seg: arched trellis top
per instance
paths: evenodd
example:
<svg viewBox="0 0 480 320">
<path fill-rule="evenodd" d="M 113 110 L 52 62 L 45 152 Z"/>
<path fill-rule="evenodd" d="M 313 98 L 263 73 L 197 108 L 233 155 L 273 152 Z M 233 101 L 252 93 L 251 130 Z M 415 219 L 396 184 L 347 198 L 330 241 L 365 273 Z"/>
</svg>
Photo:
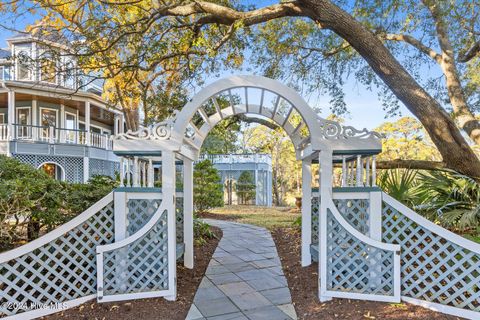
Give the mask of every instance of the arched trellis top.
<svg viewBox="0 0 480 320">
<path fill-rule="evenodd" d="M 335 154 L 378 153 L 381 149 L 380 135 L 365 129 L 361 130 L 319 117 L 301 96 L 294 90 L 275 80 L 259 76 L 245 75 L 223 78 L 213 83 L 204 88 L 199 92 L 172 118 L 147 128 L 142 127 L 136 132 L 128 132 L 115 137 L 114 149 L 117 153 L 152 152 L 164 150 L 174 150 L 190 158 L 197 158 L 204 140 L 208 134 L 218 122 L 238 114 L 245 114 L 250 117 L 258 117 L 264 119 L 269 119 L 284 129 L 291 139 L 297 152 L 297 158 L 304 158 L 322 150 L 330 150 Z"/>
</svg>

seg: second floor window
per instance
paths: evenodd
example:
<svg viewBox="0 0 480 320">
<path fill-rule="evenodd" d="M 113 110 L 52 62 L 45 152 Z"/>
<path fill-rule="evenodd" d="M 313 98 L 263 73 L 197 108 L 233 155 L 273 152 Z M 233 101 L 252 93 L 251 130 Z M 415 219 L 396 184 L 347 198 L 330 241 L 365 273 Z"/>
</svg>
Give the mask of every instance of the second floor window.
<svg viewBox="0 0 480 320">
<path fill-rule="evenodd" d="M 25 52 L 21 52 L 18 54 L 17 69 L 17 80 L 31 80 L 31 75 L 30 60 L 28 56 Z"/>
<path fill-rule="evenodd" d="M 56 83 L 56 65 L 54 60 L 47 58 L 45 58 L 41 60 L 41 81 L 49 82 L 52 83 Z"/>
</svg>

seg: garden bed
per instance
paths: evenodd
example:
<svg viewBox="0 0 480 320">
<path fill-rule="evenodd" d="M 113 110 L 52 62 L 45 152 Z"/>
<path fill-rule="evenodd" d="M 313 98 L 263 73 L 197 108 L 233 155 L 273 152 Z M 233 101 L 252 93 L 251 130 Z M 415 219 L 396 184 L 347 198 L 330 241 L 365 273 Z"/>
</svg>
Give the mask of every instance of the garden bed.
<svg viewBox="0 0 480 320">
<path fill-rule="evenodd" d="M 163 319 L 167 320 L 184 320 L 191 306 L 196 291 L 220 239 L 222 235 L 221 229 L 211 227 L 217 238 L 207 239 L 207 242 L 201 246 L 195 245 L 195 268 L 192 270 L 185 268 L 182 263 L 177 264 L 177 301 L 168 301 L 163 298 L 156 298 L 125 301 L 97 304 L 95 300 L 84 304 L 78 307 L 54 314 L 50 316 L 42 318 L 46 320 L 63 319 L 104 319 L 127 320 L 135 319 L 142 320 L 159 320 Z"/>
<path fill-rule="evenodd" d="M 299 230 L 292 228 L 277 228 L 272 231 L 272 235 L 277 247 L 278 252 L 282 262 L 283 270 L 287 279 L 294 305 L 299 319 L 321 319 L 325 320 L 336 319 L 354 320 L 363 319 L 389 319 L 402 320 L 406 319 L 425 320 L 452 320 L 460 318 L 439 313 L 420 307 L 409 304 L 402 303 L 398 304 L 342 299 L 334 299 L 330 302 L 320 303 L 317 296 L 318 290 L 318 265 L 315 263 L 308 267 L 302 268 L 300 264 L 301 246 L 301 236 Z"/>
</svg>

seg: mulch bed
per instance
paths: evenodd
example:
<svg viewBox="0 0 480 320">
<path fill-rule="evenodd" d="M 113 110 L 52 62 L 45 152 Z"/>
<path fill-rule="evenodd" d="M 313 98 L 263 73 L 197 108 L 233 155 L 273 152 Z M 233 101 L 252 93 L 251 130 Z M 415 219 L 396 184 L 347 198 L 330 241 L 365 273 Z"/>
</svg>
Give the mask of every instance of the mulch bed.
<svg viewBox="0 0 480 320">
<path fill-rule="evenodd" d="M 98 304 L 94 301 L 88 302 L 78 307 L 54 314 L 50 316 L 42 318 L 46 320 L 61 319 L 77 319 L 100 320 L 104 319 L 127 320 L 135 319 L 140 320 L 159 320 L 163 319 L 167 320 L 184 320 L 188 312 L 193 301 L 194 295 L 205 273 L 206 269 L 222 235 L 222 231 L 219 228 L 211 227 L 218 239 L 209 239 L 206 244 L 199 246 L 195 245 L 195 263 L 193 271 L 184 267 L 182 262 L 177 264 L 177 301 L 168 301 L 163 298 L 155 298 L 115 302 Z"/>
<path fill-rule="evenodd" d="M 320 319 L 324 320 L 335 319 L 343 319 L 347 320 L 352 319 L 390 319 L 447 320 L 460 319 L 460 318 L 446 315 L 413 305 L 404 303 L 396 304 L 376 302 L 342 299 L 337 299 L 324 303 L 320 303 L 318 299 L 318 265 L 315 263 L 308 267 L 302 268 L 300 263 L 301 249 L 301 236 L 298 230 L 291 228 L 280 228 L 273 230 L 272 235 L 277 247 L 278 252 L 281 259 L 283 268 L 291 293 L 293 302 L 299 319 Z"/>
</svg>

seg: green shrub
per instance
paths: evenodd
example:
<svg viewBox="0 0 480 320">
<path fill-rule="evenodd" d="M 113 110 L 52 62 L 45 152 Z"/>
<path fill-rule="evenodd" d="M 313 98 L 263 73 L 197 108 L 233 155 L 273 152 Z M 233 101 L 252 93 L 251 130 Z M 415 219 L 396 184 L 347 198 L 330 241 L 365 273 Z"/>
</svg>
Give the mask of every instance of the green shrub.
<svg viewBox="0 0 480 320">
<path fill-rule="evenodd" d="M 74 184 L 58 181 L 52 178 L 42 170 L 38 170 L 13 158 L 0 155 L 0 244 L 2 248 L 8 248 L 14 243 L 24 240 L 30 241 L 36 238 L 43 232 L 47 232 L 64 223 L 85 210 L 111 191 L 116 185 L 116 181 L 108 177 L 100 176 L 95 176 L 86 184 Z"/>
<path fill-rule="evenodd" d="M 64 184 L 51 178 L 44 171 L 36 169 L 15 159 L 0 155 L 0 235 L 2 242 L 7 241 L 18 241 L 26 232 L 28 241 L 38 237 L 41 227 L 46 226 L 49 230 L 57 223 L 66 219 L 63 209 L 64 189 Z"/>
<path fill-rule="evenodd" d="M 211 229 L 211 226 L 207 223 L 195 217 L 194 220 L 194 236 L 195 242 L 199 245 L 203 245 L 207 242 L 207 238 L 208 239 L 216 238 L 216 236 Z"/>
<path fill-rule="evenodd" d="M 118 182 L 110 177 L 107 176 L 95 175 L 85 184 L 76 183 L 74 184 L 67 184 L 66 205 L 68 211 L 75 213 L 81 213 L 87 209 L 96 202 L 112 191 L 116 187 L 118 186 Z"/>
<path fill-rule="evenodd" d="M 240 199 L 240 203 L 243 204 L 248 204 L 251 200 L 255 198 L 256 192 L 256 187 L 255 183 L 254 178 L 250 171 L 243 171 L 239 177 L 239 178 L 236 185 L 236 191 Z"/>
<path fill-rule="evenodd" d="M 204 160 L 196 164 L 194 170 L 193 183 L 194 181 L 194 199 L 193 201 L 196 212 L 204 212 L 211 208 L 224 206 L 222 187 L 220 183 L 221 180 L 218 171 L 209 160 Z"/>
<path fill-rule="evenodd" d="M 463 230 L 476 228 L 480 226 L 480 184 L 474 179 L 464 175 L 451 171 L 447 172 L 443 171 L 421 172 L 419 179 L 419 185 L 422 202 L 416 207 L 421 210 L 429 219 L 437 221 L 444 226 L 450 228 L 457 228 Z"/>
</svg>

